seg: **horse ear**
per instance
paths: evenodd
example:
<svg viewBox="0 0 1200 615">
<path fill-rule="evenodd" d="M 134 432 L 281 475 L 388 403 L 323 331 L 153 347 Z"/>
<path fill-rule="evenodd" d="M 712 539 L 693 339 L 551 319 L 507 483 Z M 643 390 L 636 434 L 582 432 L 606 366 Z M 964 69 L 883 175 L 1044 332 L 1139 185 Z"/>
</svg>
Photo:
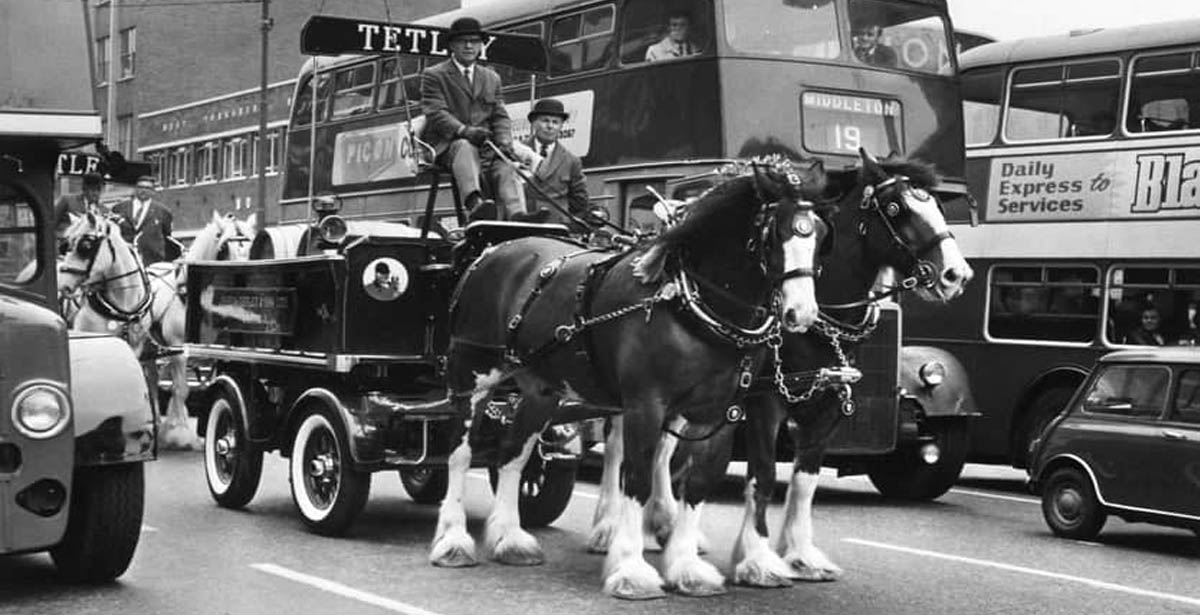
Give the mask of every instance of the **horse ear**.
<svg viewBox="0 0 1200 615">
<path fill-rule="evenodd" d="M 253 229 L 257 229 L 257 211 L 247 216 L 244 222 L 249 228 Z"/>
<path fill-rule="evenodd" d="M 219 223 L 221 219 L 221 217 L 219 213 L 215 208 L 213 211 L 212 209 L 212 221 L 215 223 Z"/>
<path fill-rule="evenodd" d="M 860 147 L 859 152 L 862 160 L 864 172 L 867 178 L 873 182 L 875 178 L 879 178 L 886 175 L 878 160 L 864 149 Z"/>
</svg>

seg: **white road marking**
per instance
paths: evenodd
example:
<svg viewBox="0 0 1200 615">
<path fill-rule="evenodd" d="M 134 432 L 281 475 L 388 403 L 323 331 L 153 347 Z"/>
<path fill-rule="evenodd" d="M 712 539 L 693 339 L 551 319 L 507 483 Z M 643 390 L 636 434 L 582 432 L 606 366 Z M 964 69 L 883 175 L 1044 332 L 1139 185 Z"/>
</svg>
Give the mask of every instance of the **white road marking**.
<svg viewBox="0 0 1200 615">
<path fill-rule="evenodd" d="M 1193 606 L 1200 606 L 1200 598 L 1196 598 L 1127 586 L 1088 578 L 1036 569 L 993 561 L 953 555 L 920 549 L 854 538 L 842 538 L 844 542 L 950 561 L 969 564 L 1082 584 L 1087 586 L 1139 596 L 1177 602 Z"/>
<path fill-rule="evenodd" d="M 949 492 L 958 494 L 1009 501 L 1030 504 L 1041 504 L 1040 500 L 1032 498 L 1007 495 L 991 493 L 973 490 L 957 488 L 952 488 Z"/>
<path fill-rule="evenodd" d="M 258 571 L 273 575 L 314 587 L 321 590 L 332 593 L 391 611 L 408 615 L 440 615 L 434 612 L 357 589 L 329 580 L 295 571 L 278 565 L 267 563 L 258 563 L 249 565 Z"/>
</svg>

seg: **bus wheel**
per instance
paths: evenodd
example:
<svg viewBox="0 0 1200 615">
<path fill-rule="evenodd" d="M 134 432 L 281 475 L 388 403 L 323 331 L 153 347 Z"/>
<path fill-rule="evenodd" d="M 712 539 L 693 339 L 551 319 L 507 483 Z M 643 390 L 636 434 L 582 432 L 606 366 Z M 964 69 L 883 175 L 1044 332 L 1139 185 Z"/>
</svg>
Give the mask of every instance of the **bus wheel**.
<svg viewBox="0 0 1200 615">
<path fill-rule="evenodd" d="M 234 410 L 234 404 L 228 392 L 220 390 L 214 397 L 207 416 L 204 446 L 205 472 L 210 494 L 220 507 L 235 509 L 243 507 L 252 500 L 260 483 L 262 471 L 263 452 L 247 440 L 247 429 L 240 414 Z"/>
<path fill-rule="evenodd" d="M 931 419 L 927 430 L 935 437 L 933 441 L 903 448 L 890 455 L 872 461 L 868 470 L 868 477 L 882 495 L 889 498 L 926 501 L 936 499 L 948 491 L 958 479 L 965 463 L 968 444 L 967 419 L 959 418 Z M 934 444 L 938 447 L 936 459 L 932 464 L 924 457 L 926 453 L 924 449 L 927 444 Z"/>
<path fill-rule="evenodd" d="M 1105 523 L 1107 515 L 1097 498 L 1090 482 L 1080 470 L 1072 467 L 1057 469 L 1047 481 L 1042 491 L 1042 508 L 1044 519 L 1054 534 L 1063 537 L 1081 540 L 1090 540 L 1098 534 Z"/>
<path fill-rule="evenodd" d="M 406 491 L 413 500 L 420 504 L 437 504 L 442 501 L 446 493 L 448 485 L 448 470 L 444 468 L 439 468 L 423 466 L 413 466 L 399 469 L 398 472 L 402 483 Z"/>
<path fill-rule="evenodd" d="M 143 467 L 142 462 L 118 465 L 76 468 L 67 527 L 63 540 L 49 551 L 55 566 L 64 578 L 78 582 L 95 582 L 112 580 L 123 574 L 129 566 L 140 537 L 145 493 Z"/>
<path fill-rule="evenodd" d="M 1021 421 L 1021 432 L 1015 443 L 1019 450 L 1013 450 L 1014 466 L 1020 468 L 1026 467 L 1030 447 L 1034 439 L 1038 438 L 1050 421 L 1064 409 L 1074 392 L 1074 388 L 1057 387 L 1041 392 L 1029 406 Z"/>
<path fill-rule="evenodd" d="M 291 489 L 294 502 L 306 525 L 316 533 L 328 536 L 342 535 L 365 505 L 369 493 L 371 474 L 354 469 L 344 427 L 335 414 L 324 407 L 310 413 L 301 423 L 294 438 L 289 466 Z"/>
<path fill-rule="evenodd" d="M 527 528 L 545 527 L 557 520 L 569 503 L 572 495 L 579 463 L 579 459 L 552 459 L 547 461 L 535 452 L 527 462 L 520 478 L 518 508 L 522 527 Z M 490 466 L 489 471 L 490 482 L 494 493 L 498 483 L 498 469 Z"/>
</svg>

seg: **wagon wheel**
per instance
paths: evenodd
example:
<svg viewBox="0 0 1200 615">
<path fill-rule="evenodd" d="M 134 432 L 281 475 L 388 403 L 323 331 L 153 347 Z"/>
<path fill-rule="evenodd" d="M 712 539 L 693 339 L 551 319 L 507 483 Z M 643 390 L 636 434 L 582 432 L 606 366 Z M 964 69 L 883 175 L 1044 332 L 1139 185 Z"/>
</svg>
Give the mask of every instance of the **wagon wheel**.
<svg viewBox="0 0 1200 615">
<path fill-rule="evenodd" d="M 289 466 L 291 489 L 294 502 L 306 525 L 320 535 L 335 536 L 343 534 L 364 506 L 369 493 L 371 474 L 355 469 L 349 453 L 348 440 L 344 426 L 339 418 L 327 408 L 321 408 L 308 415 L 300 425 L 294 438 Z"/>
<path fill-rule="evenodd" d="M 529 528 L 544 527 L 554 522 L 562 513 L 569 503 L 575 483 L 579 463 L 578 459 L 553 459 L 546 461 L 535 451 L 526 464 L 521 477 L 519 491 L 518 508 L 522 527 Z M 490 484 L 494 492 L 498 484 L 498 469 L 490 466 L 489 471 Z"/>
<path fill-rule="evenodd" d="M 448 471 L 445 467 L 439 468 L 424 466 L 413 466 L 399 469 L 398 472 L 405 490 L 414 501 L 421 504 L 437 504 L 442 501 L 446 493 L 448 485 Z"/>
<path fill-rule="evenodd" d="M 235 509 L 241 508 L 250 502 L 255 494 L 261 480 L 263 452 L 247 440 L 247 429 L 241 414 L 234 410 L 234 401 L 229 393 L 222 389 L 214 397 L 208 413 L 204 449 L 205 472 L 210 494 L 220 507 Z"/>
</svg>

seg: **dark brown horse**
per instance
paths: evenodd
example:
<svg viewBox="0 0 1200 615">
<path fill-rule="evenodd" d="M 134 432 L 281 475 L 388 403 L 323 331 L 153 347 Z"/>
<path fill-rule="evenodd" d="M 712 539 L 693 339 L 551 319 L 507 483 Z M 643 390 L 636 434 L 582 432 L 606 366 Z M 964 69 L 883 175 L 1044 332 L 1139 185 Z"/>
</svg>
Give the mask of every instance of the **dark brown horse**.
<svg viewBox="0 0 1200 615">
<path fill-rule="evenodd" d="M 864 152 L 859 172 L 832 176 L 831 189 L 840 195 L 834 219 L 833 248 L 827 257 L 816 290 L 823 309 L 820 321 L 810 332 L 786 335 L 768 361 L 781 363 L 781 373 L 799 374 L 842 365 L 839 351 L 853 358 L 856 347 L 870 332 L 871 291 L 878 293 L 881 281 L 905 278 L 891 292 L 911 286 L 924 300 L 947 302 L 959 294 L 973 275 L 949 232 L 936 197 L 927 191 L 937 182 L 934 168 L 919 162 L 902 160 L 875 161 Z M 746 444 L 749 463 L 745 518 L 733 554 L 735 582 L 760 587 L 788 586 L 791 579 L 830 580 L 842 572 L 813 542 L 811 505 L 826 447 L 842 414 L 841 389 L 836 387 L 791 389 L 787 383 L 773 377 L 774 365 L 765 368 L 767 390 L 758 389 L 748 398 Z M 777 433 L 784 421 L 789 419 L 796 453 L 786 504 L 783 530 L 774 548 L 769 545 L 765 513 L 774 488 Z M 671 490 L 664 485 L 672 474 L 659 465 L 650 514 L 651 528 L 659 537 L 678 530 L 684 519 L 674 517 L 681 502 L 671 500 Z M 722 468 L 729 458 L 733 434 L 722 433 L 704 442 L 682 442 L 672 464 L 677 467 L 702 459 L 719 459 Z"/>
<path fill-rule="evenodd" d="M 804 332 L 816 319 L 812 263 L 827 229 L 807 200 L 822 194 L 824 174 L 819 165 L 802 168 L 778 160 L 739 167 L 743 171 L 694 202 L 686 219 L 643 249 L 620 254 L 597 252 L 560 239 L 530 238 L 503 243 L 478 258 L 460 281 L 452 308 L 452 339 L 447 368 L 448 389 L 463 418 L 461 442 L 449 458 L 449 478 L 430 557 L 435 565 L 462 566 L 476 563 L 474 542 L 467 532 L 462 504 L 463 482 L 471 457 L 470 423 L 486 406 L 496 385 L 511 376 L 523 397 L 501 451 L 496 503 L 487 523 L 485 540 L 493 559 L 510 564 L 540 564 L 542 555 L 536 540 L 519 526 L 517 499 L 520 473 L 541 430 L 548 424 L 578 419 L 564 410 L 572 399 L 622 409 L 622 494 L 614 500 L 620 518 L 604 571 L 604 591 L 625 599 L 662 596 L 664 578 L 642 558 L 642 509 L 650 493 L 650 473 L 658 438 L 666 425 L 686 422 L 699 430 L 719 430 L 740 414 L 740 400 L 765 358 L 765 341 L 781 329 Z M 712 565 L 700 559 L 687 533 L 675 532 L 666 560 L 666 585 L 690 594 L 705 595 L 722 592 L 724 579 Z M 687 485 L 689 501 L 698 506 L 710 487 L 704 480 Z"/>
</svg>

